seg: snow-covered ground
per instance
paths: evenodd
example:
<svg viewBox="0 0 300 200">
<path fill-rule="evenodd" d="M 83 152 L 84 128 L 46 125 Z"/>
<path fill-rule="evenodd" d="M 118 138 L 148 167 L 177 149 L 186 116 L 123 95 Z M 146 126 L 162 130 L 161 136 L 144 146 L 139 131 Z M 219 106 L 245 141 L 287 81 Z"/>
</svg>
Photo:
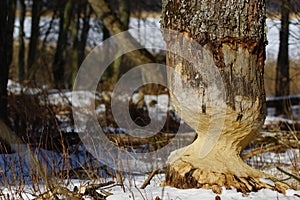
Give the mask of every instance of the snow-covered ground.
<svg viewBox="0 0 300 200">
<path fill-rule="evenodd" d="M 217 195 L 210 190 L 202 189 L 179 189 L 167 186 L 160 186 L 164 179 L 163 175 L 160 174 L 153 177 L 149 185 L 144 189 L 140 189 L 140 186 L 143 184 L 147 177 L 145 176 L 136 176 L 129 179 L 124 179 L 125 189 L 125 193 L 120 186 L 115 186 L 111 188 L 104 190 L 111 193 L 113 195 L 108 196 L 106 200 L 153 200 L 157 198 L 165 200 L 211 200 L 218 199 L 217 196 L 219 196 L 221 200 L 299 200 L 300 196 L 300 191 L 291 190 L 287 190 L 285 195 L 281 193 L 268 189 L 263 189 L 256 192 L 252 192 L 248 194 L 244 194 L 236 191 L 235 189 L 227 190 L 224 187 L 222 190 L 222 194 Z M 28 185 L 24 185 L 22 189 L 13 186 L 11 187 L 2 188 L 2 200 L 5 195 L 9 194 L 10 199 L 20 199 L 29 200 L 36 198 L 38 194 L 35 192 L 33 187 Z M 66 187 L 72 192 L 75 186 L 79 188 L 79 189 L 88 184 L 88 181 L 84 180 L 71 180 Z M 39 193 L 44 193 L 45 189 L 45 185 L 41 184 L 36 186 L 41 188 Z M 85 200 L 92 200 L 93 198 L 86 196 Z M 99 180 L 100 182 L 104 182 L 109 180 Z M 98 190 L 97 192 L 102 192 Z"/>
<path fill-rule="evenodd" d="M 115 194 L 107 198 L 109 200 L 127 200 L 131 199 L 140 200 L 153 200 L 157 197 L 166 200 L 211 200 L 215 199 L 217 195 L 210 190 L 202 189 L 178 189 L 171 187 L 161 187 L 159 186 L 164 178 L 162 175 L 160 176 L 155 176 L 148 187 L 142 191 L 139 187 L 144 181 L 146 177 L 136 177 L 136 187 L 129 188 L 125 193 L 119 188 L 115 188 L 111 191 Z M 277 200 L 299 200 L 300 197 L 295 195 L 300 195 L 300 191 L 288 190 L 286 195 L 268 189 L 264 189 L 257 192 L 253 192 L 246 195 L 236 191 L 235 189 L 227 190 L 223 187 L 222 194 L 218 195 L 222 200 Z"/>
</svg>

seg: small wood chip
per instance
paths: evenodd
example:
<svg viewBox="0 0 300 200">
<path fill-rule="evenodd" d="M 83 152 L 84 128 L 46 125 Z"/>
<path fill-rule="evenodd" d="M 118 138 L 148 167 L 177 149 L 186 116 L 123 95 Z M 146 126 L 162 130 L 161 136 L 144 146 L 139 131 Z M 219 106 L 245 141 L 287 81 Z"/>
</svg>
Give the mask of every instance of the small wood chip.
<svg viewBox="0 0 300 200">
<path fill-rule="evenodd" d="M 221 197 L 217 195 L 215 198 L 215 200 L 221 200 Z"/>
</svg>

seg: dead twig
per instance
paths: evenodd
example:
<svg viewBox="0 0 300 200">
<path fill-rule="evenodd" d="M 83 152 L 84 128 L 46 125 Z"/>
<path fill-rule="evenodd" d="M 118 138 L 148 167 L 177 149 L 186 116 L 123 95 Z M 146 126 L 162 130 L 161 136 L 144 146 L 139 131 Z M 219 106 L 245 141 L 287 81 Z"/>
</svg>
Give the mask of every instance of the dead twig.
<svg viewBox="0 0 300 200">
<path fill-rule="evenodd" d="M 279 167 L 276 167 L 276 169 L 277 169 L 281 172 L 293 178 L 299 182 L 300 182 L 300 177 L 299 177 L 284 170 Z"/>
<path fill-rule="evenodd" d="M 246 153 L 241 155 L 242 159 L 244 159 L 244 160 L 252 157 L 262 153 L 276 150 L 280 148 L 281 147 L 283 146 L 281 145 L 274 145 L 264 148 L 258 148 Z"/>
<path fill-rule="evenodd" d="M 144 182 L 140 188 L 141 189 L 145 189 L 147 185 L 149 185 L 151 180 L 154 176 L 155 175 L 157 174 L 159 170 L 158 169 L 154 169 L 150 174 L 146 180 Z"/>
</svg>

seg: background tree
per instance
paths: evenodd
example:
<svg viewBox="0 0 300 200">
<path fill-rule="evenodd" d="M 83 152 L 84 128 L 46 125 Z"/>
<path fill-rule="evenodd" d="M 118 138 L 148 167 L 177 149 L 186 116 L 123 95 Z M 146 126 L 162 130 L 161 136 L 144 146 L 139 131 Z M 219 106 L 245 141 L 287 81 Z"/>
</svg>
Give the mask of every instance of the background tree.
<svg viewBox="0 0 300 200">
<path fill-rule="evenodd" d="M 12 62 L 13 48 L 13 36 L 14 26 L 16 7 L 16 0 L 12 0 L 10 1 L 1 1 L 0 4 L 1 11 L 0 16 L 0 22 L 1 26 L 0 33 L 0 119 L 1 119 L 7 122 L 7 87 L 9 71 L 9 66 L 10 66 Z"/>
<path fill-rule="evenodd" d="M 78 2 L 75 7 L 75 11 L 74 18 L 71 23 L 72 35 L 73 40 L 72 59 L 72 65 L 71 84 L 75 80 L 78 70 L 85 57 L 85 51 L 88 37 L 88 33 L 90 28 L 90 19 L 92 11 L 87 1 L 82 1 L 84 2 Z"/>
<path fill-rule="evenodd" d="M 19 52 L 18 56 L 19 70 L 19 81 L 21 81 L 24 79 L 25 73 L 25 52 L 24 35 L 25 37 L 24 28 L 24 24 L 26 12 L 26 9 L 25 0 L 19 0 L 19 25 L 20 23 L 19 30 Z"/>
<path fill-rule="evenodd" d="M 126 30 L 128 30 L 129 26 L 130 14 L 131 13 L 130 8 L 130 1 L 128 0 L 118 0 L 118 5 L 117 16 L 120 20 Z M 114 61 L 111 66 L 111 69 L 109 73 L 110 81 L 114 84 L 116 83 L 119 77 L 120 73 L 120 69 L 123 59 L 123 55 L 115 60 Z"/>
<path fill-rule="evenodd" d="M 42 1 L 38 0 L 32 0 L 31 19 L 31 32 L 30 37 L 28 54 L 27 65 L 28 70 L 30 71 L 36 59 L 36 56 L 38 47 L 40 32 L 40 19 L 42 12 Z"/>
<path fill-rule="evenodd" d="M 52 66 L 52 70 L 55 83 L 55 84 L 58 88 L 62 88 L 66 85 L 65 78 L 65 69 L 67 54 L 68 38 L 69 40 L 68 34 L 74 8 L 75 1 L 73 0 L 68 0 L 62 3 L 64 4 L 60 7 L 59 13 L 60 17 L 60 19 L 59 32 L 57 44 Z"/>
<path fill-rule="evenodd" d="M 7 110 L 8 100 L 7 86 L 8 82 L 9 68 L 12 62 L 13 48 L 13 34 L 15 17 L 16 7 L 16 0 L 12 0 L 8 1 L 0 1 L 0 6 L 1 10 L 0 15 L 0 22 L 1 26 L 0 33 L 0 123 L 2 123 L 1 121 L 8 123 L 8 114 Z M 1 135 L 0 142 L 0 148 L 7 152 L 11 152 L 10 145 L 2 138 L 6 135 Z M 4 128 L 1 125 L 0 128 Z"/>
<path fill-rule="evenodd" d="M 167 52 L 167 65 L 173 67 L 182 74 L 183 81 L 196 83 L 192 87 L 199 97 L 198 100 L 204 99 L 206 103 L 199 107 L 194 107 L 196 99 L 184 98 L 184 103 L 176 100 L 173 93 L 184 93 L 190 86 L 181 85 L 182 81 L 176 81 L 176 77 L 168 77 L 171 99 L 183 120 L 196 130 L 198 138 L 189 146 L 174 152 L 170 155 L 166 177 L 166 184 L 182 188 L 195 187 L 212 188 L 214 192 L 220 193 L 222 185 L 227 188 L 234 187 L 243 192 L 255 191 L 262 188 L 270 186 L 261 182 L 259 178 L 267 176 L 249 166 L 240 158 L 241 150 L 255 137 L 264 122 L 266 113 L 265 104 L 265 96 L 263 76 L 264 72 L 265 50 L 266 39 L 265 34 L 265 5 L 264 0 L 252 1 L 236 1 L 232 4 L 226 0 L 214 1 L 197 0 L 193 1 L 185 1 L 169 0 L 163 2 L 163 9 L 162 26 L 167 29 L 175 30 L 191 38 L 211 53 L 215 65 L 220 72 L 225 89 L 226 114 L 220 137 L 215 145 L 207 155 L 200 156 L 202 151 L 210 147 L 204 138 L 211 137 L 215 132 L 209 132 L 209 126 L 219 126 L 218 122 L 212 121 L 221 111 L 219 105 L 214 105 L 212 100 L 205 96 L 207 92 L 205 86 L 210 83 L 198 77 L 209 76 L 205 71 L 201 71 L 199 66 L 193 66 L 191 62 L 182 58 L 173 53 Z M 188 50 L 194 47 L 187 45 L 182 47 L 182 39 L 175 35 L 166 40 L 168 48 Z M 192 53 L 191 58 L 198 60 L 202 60 L 202 54 L 200 50 Z M 204 88 L 199 86 L 204 84 Z M 202 113 L 198 114 L 199 109 Z"/>
<path fill-rule="evenodd" d="M 289 16 L 291 8 L 290 5 L 290 0 L 282 0 L 281 3 L 281 20 L 280 35 L 279 52 L 277 60 L 276 73 L 276 82 L 275 95 L 278 96 L 286 96 L 290 94 L 290 90 L 289 61 Z M 283 101 L 281 105 L 276 108 L 276 115 L 280 114 L 287 113 L 288 109 L 288 107 L 287 102 Z"/>
</svg>

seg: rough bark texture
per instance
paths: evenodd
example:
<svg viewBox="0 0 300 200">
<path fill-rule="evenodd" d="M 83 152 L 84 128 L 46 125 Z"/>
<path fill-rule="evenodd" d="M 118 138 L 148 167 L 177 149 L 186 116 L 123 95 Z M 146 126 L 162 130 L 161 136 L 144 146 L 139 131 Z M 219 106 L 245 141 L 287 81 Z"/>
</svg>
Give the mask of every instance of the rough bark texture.
<svg viewBox="0 0 300 200">
<path fill-rule="evenodd" d="M 188 61 L 172 53 L 167 52 L 167 64 L 182 74 L 182 82 L 189 81 L 200 99 L 185 98 L 186 105 L 193 106 L 195 101 L 207 101 L 200 107 L 184 108 L 174 93 L 183 92 L 189 88 L 172 76 L 168 78 L 171 97 L 176 109 L 184 120 L 197 132 L 198 137 L 191 145 L 173 152 L 169 158 L 168 169 L 166 177 L 166 184 L 182 188 L 195 187 L 212 188 L 214 192 L 220 193 L 222 185 L 227 188 L 234 187 L 243 192 L 255 191 L 265 187 L 272 188 L 258 180 L 263 174 L 244 163 L 240 156 L 241 150 L 254 138 L 264 122 L 265 116 L 265 96 L 263 78 L 263 74 L 265 54 L 265 5 L 263 0 L 255 1 L 233 1 L 225 0 L 215 1 L 199 0 L 187 1 L 169 0 L 163 2 L 163 8 L 162 27 L 180 32 L 192 40 L 197 42 L 210 52 L 214 64 L 220 73 L 225 89 L 226 114 L 220 137 L 210 152 L 201 158 L 201 148 L 205 147 L 204 141 L 207 136 L 214 133 L 209 132 L 209 126 L 218 126 L 218 116 L 216 121 L 211 121 L 222 111 L 205 96 L 206 92 L 207 79 L 198 78 L 207 76 L 200 66 L 194 66 Z M 202 60 L 202 52 L 189 52 L 188 50 L 194 48 L 187 43 L 182 47 L 182 41 L 174 35 L 172 40 L 166 39 L 168 48 L 181 49 L 191 54 L 191 59 Z M 189 111 L 182 112 L 185 108 Z"/>
</svg>

